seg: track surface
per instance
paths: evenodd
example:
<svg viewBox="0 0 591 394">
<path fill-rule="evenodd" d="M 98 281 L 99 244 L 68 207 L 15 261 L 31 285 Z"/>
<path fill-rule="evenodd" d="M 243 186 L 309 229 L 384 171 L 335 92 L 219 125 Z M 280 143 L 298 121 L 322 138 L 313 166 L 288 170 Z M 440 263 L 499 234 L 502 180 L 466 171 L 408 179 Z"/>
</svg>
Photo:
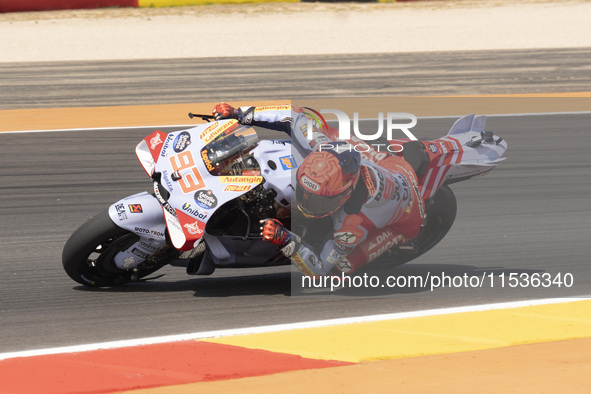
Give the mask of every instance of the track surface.
<svg viewBox="0 0 591 394">
<path fill-rule="evenodd" d="M 433 95 L 574 92 L 591 90 L 591 75 L 589 63 L 591 48 L 568 49 L 444 52 L 352 55 L 247 57 L 225 58 L 120 61 L 21 63 L 0 63 L 0 109 L 173 103 L 268 99 L 291 99 L 337 97 L 367 97 L 405 95 Z"/>
<path fill-rule="evenodd" d="M 115 289 L 93 290 L 78 286 L 67 277 L 61 267 L 61 248 L 77 225 L 118 199 L 151 186 L 132 153 L 135 146 L 151 129 L 22 134 L 0 134 L 3 171 L 0 186 L 0 350 L 4 352 L 46 347 L 229 328 L 523 299 L 587 295 L 591 293 L 588 235 L 591 228 L 588 173 L 591 145 L 588 135 L 591 114 L 488 118 L 487 127 L 509 141 L 508 161 L 487 176 L 452 186 L 460 206 L 454 229 L 438 247 L 419 260 L 395 270 L 396 275 L 424 275 L 444 272 L 449 275 L 480 275 L 484 273 L 571 273 L 575 279 L 573 288 L 462 288 L 429 290 L 419 289 L 393 289 L 372 300 L 352 297 L 289 298 L 290 279 L 286 269 L 219 271 L 209 278 L 188 277 L 179 267 L 163 269 L 164 277 L 151 282 L 129 285 Z M 136 67 L 122 66 L 125 72 L 89 64 L 73 63 L 2 68 L 2 74 L 15 76 L 14 89 L 1 89 L 3 108 L 26 108 L 83 105 L 144 104 L 156 102 L 202 101 L 234 98 L 239 90 L 243 97 L 272 97 L 295 95 L 293 84 L 285 83 L 283 71 L 264 75 L 273 81 L 251 94 L 252 78 L 242 75 L 226 81 L 224 87 L 201 92 L 184 81 L 180 70 L 170 70 L 164 75 L 157 62 L 138 62 Z M 532 71 L 507 70 L 495 76 L 492 70 L 477 71 L 491 79 L 478 85 L 472 72 L 483 67 L 484 61 L 466 70 L 447 71 L 448 79 L 427 78 L 430 73 L 460 64 L 461 54 L 445 54 L 451 66 L 434 65 L 417 87 L 397 79 L 388 93 L 482 93 L 534 91 L 590 90 L 589 73 L 580 72 L 586 51 L 574 51 L 571 56 L 554 51 L 539 54 L 540 74 L 531 81 Z M 344 87 L 332 70 L 314 74 L 316 90 L 301 90 L 301 95 L 376 95 L 380 76 L 375 76 L 373 89 L 358 81 Z M 422 138 L 436 138 L 446 133 L 454 119 L 426 119 L 412 131 Z M 141 67 L 161 71 L 142 88 L 136 90 Z M 275 61 L 294 68 L 294 75 L 310 75 L 288 59 Z M 359 75 L 359 69 L 341 71 L 340 80 Z M 414 69 L 424 67 L 425 58 L 416 54 Z M 73 84 L 72 75 L 87 73 L 79 85 Z M 476 54 L 489 59 L 500 59 L 496 52 Z M 211 86 L 215 82 L 210 71 L 201 71 Z M 379 68 L 379 61 L 372 59 L 363 68 Z M 186 65 L 193 74 L 199 63 Z M 397 70 L 387 69 L 382 73 L 397 74 Z M 472 81 L 458 89 L 460 81 Z M 129 85 L 118 85 L 129 77 Z M 196 78 L 196 86 L 206 85 Z"/>
<path fill-rule="evenodd" d="M 0 349 L 7 351 L 178 333 L 432 308 L 521 299 L 585 295 L 591 292 L 591 270 L 588 263 L 588 232 L 591 226 L 587 196 L 591 193 L 591 183 L 585 181 L 589 167 L 591 144 L 585 137 L 591 115 L 491 117 L 486 125 L 510 142 L 509 160 L 488 176 L 454 185 L 459 202 L 459 213 L 451 233 L 437 248 L 420 259 L 393 272 L 397 275 L 431 275 L 443 272 L 449 275 L 481 275 L 483 271 L 501 273 L 570 272 L 575 278 L 571 289 L 545 288 L 513 289 L 496 287 L 440 289 L 390 289 L 377 298 L 329 297 L 325 299 L 288 297 L 290 287 L 289 276 L 285 269 L 219 271 L 209 278 L 187 277 L 181 268 L 170 267 L 162 271 L 166 276 L 152 282 L 129 285 L 115 289 L 93 290 L 78 286 L 67 277 L 61 267 L 61 248 L 69 235 L 80 223 L 118 199 L 150 187 L 132 152 L 135 144 L 151 130 L 12 134 L 0 134 L 5 163 L 0 211 L 3 218 L 0 230 L 2 263 L 0 267 L 1 316 Z M 438 136 L 452 124 L 452 119 L 421 120 L 416 134 L 428 138 Z"/>
</svg>

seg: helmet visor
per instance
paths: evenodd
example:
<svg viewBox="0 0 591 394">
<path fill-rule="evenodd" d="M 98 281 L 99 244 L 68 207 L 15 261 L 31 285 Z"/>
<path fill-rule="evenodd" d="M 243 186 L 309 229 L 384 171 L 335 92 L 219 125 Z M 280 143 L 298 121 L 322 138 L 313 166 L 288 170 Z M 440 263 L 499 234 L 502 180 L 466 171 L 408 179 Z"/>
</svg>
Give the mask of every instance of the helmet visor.
<svg viewBox="0 0 591 394">
<path fill-rule="evenodd" d="M 298 208 L 306 217 L 320 218 L 326 216 L 335 212 L 345 203 L 351 192 L 351 189 L 347 189 L 339 194 L 332 196 L 322 196 L 308 191 L 298 184 L 296 187 L 296 199 Z"/>
</svg>

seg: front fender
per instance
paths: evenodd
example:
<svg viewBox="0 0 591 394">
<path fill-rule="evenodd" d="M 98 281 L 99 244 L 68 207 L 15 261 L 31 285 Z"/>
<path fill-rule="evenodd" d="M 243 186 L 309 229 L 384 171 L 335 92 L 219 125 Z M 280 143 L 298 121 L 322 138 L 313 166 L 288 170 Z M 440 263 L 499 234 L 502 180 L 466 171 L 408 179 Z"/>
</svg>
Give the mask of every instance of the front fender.
<svg viewBox="0 0 591 394">
<path fill-rule="evenodd" d="M 108 210 L 109 216 L 115 225 L 136 234 L 145 239 L 152 239 L 160 241 L 165 240 L 166 225 L 161 205 L 155 197 L 147 192 L 143 192 L 122 199 L 111 205 Z"/>
</svg>

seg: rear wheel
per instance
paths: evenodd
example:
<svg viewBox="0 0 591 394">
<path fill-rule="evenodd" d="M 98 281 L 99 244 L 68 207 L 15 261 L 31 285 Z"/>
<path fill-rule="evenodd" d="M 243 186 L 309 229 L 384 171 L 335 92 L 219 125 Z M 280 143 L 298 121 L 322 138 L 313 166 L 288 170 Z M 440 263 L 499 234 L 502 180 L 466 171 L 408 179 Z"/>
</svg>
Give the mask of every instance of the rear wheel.
<svg viewBox="0 0 591 394">
<path fill-rule="evenodd" d="M 117 285 L 139 279 L 152 273 L 166 264 L 168 259 L 162 258 L 158 259 L 150 258 L 133 269 L 127 270 L 118 268 L 115 264 L 113 259 L 118 252 L 128 249 L 131 245 L 138 241 L 139 236 L 117 226 L 113 223 L 109 216 L 108 211 L 104 211 L 81 225 L 71 236 L 65 244 L 62 256 L 63 267 L 68 275 L 75 281 L 87 286 L 100 287 Z"/>
<path fill-rule="evenodd" d="M 427 216 L 418 236 L 413 241 L 413 249 L 408 250 L 402 249 L 393 249 L 380 258 L 375 262 L 382 266 L 396 266 L 404 264 L 422 255 L 431 249 L 442 240 L 449 231 L 454 223 L 457 211 L 457 202 L 454 194 L 448 186 L 442 186 L 433 197 L 426 202 L 426 208 Z M 370 266 L 374 266 L 373 262 Z"/>
</svg>

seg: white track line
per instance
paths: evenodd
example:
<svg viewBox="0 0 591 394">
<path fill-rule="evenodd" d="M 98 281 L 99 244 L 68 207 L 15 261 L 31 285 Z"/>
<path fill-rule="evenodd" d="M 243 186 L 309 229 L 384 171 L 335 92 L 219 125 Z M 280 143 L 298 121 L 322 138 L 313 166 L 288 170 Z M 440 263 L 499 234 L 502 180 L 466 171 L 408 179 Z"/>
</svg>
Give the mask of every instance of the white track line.
<svg viewBox="0 0 591 394">
<path fill-rule="evenodd" d="M 157 128 L 167 128 L 176 127 L 187 128 L 194 127 L 203 123 L 195 123 L 197 124 L 181 125 L 137 126 L 115 127 L 76 128 L 66 129 L 29 130 L 13 131 L 0 131 L 0 135 L 5 134 L 34 133 L 65 132 L 80 131 L 116 130 L 130 130 L 148 128 L 148 129 Z M 485 116 L 492 117 L 512 117 L 535 116 L 568 115 L 582 115 L 591 114 L 591 111 L 574 111 L 572 112 L 558 112 L 536 113 L 495 114 L 490 114 Z M 425 116 L 417 117 L 417 119 L 448 119 L 459 118 L 465 115 L 430 116 Z M 378 121 L 380 118 L 363 118 L 359 121 Z M 328 120 L 327 123 L 333 122 L 332 120 Z"/>
<path fill-rule="evenodd" d="M 15 358 L 70 353 L 148 345 L 212 338 L 283 331 L 361 323 L 450 314 L 517 308 L 530 306 L 556 304 L 590 300 L 589 296 L 583 296 L 579 298 L 555 298 L 487 304 L 416 311 L 333 319 L 253 327 L 200 332 L 165 336 L 143 338 L 70 346 L 12 352 L 0 353 L 0 360 Z"/>
</svg>

